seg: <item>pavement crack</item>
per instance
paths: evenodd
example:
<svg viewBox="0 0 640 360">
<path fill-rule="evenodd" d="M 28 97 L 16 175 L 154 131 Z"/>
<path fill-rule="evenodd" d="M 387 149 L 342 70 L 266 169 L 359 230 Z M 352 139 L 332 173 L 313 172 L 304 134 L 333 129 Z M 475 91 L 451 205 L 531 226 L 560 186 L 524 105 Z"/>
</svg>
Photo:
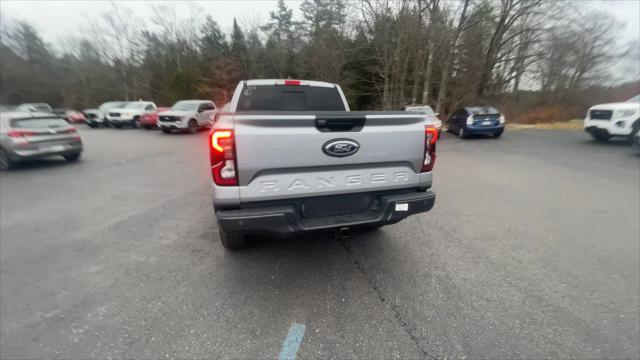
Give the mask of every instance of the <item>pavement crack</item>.
<svg viewBox="0 0 640 360">
<path fill-rule="evenodd" d="M 393 316 L 417 348 L 421 353 L 423 358 L 432 359 L 436 359 L 437 357 L 431 355 L 421 346 L 419 338 L 395 305 L 390 300 L 389 302 L 378 286 L 354 255 L 352 250 L 348 243 L 343 239 L 338 239 L 339 242 L 345 251 L 348 257 L 357 269 L 363 276 L 368 284 L 373 290 L 381 304 L 391 310 Z"/>
</svg>

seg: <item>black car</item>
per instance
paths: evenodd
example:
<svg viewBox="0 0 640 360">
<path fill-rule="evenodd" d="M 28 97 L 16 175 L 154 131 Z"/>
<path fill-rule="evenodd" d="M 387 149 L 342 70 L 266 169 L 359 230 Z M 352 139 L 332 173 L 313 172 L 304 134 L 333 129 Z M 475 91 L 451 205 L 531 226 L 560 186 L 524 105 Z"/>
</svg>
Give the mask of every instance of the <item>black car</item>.
<svg viewBox="0 0 640 360">
<path fill-rule="evenodd" d="M 462 138 L 478 134 L 491 135 L 496 138 L 502 135 L 504 131 L 505 118 L 498 110 L 490 106 L 479 106 L 475 107 L 466 107 L 456 110 L 451 116 L 448 121 L 448 131 L 457 134 Z"/>
</svg>

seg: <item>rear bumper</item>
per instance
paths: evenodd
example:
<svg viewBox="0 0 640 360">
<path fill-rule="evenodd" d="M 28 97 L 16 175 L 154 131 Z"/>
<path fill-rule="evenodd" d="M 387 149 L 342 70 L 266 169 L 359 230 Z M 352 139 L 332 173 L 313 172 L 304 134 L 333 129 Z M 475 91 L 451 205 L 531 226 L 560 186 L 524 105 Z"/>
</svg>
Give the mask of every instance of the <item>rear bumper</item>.
<svg viewBox="0 0 640 360">
<path fill-rule="evenodd" d="M 79 141 L 71 144 L 59 145 L 63 148 L 54 150 L 52 149 L 14 149 L 8 153 L 12 161 L 30 160 L 43 158 L 51 156 L 64 155 L 68 155 L 78 153 L 83 151 L 83 145 L 81 141 Z"/>
<path fill-rule="evenodd" d="M 368 211 L 362 213 L 330 217 L 305 219 L 301 216 L 301 212 L 295 205 L 279 205 L 256 207 L 248 209 L 232 210 L 221 210 L 216 212 L 219 225 L 226 233 L 257 233 L 284 236 L 309 231 L 313 231 L 346 227 L 355 227 L 374 224 L 379 225 L 392 224 L 400 221 L 411 215 L 428 211 L 432 209 L 435 203 L 435 193 L 427 191 L 422 192 L 382 195 L 376 197 Z"/>
<path fill-rule="evenodd" d="M 478 126 L 476 127 L 467 125 L 465 129 L 467 134 L 491 134 L 500 133 L 504 131 L 504 126 L 500 125 L 501 126 L 484 126 L 486 127 Z"/>
</svg>

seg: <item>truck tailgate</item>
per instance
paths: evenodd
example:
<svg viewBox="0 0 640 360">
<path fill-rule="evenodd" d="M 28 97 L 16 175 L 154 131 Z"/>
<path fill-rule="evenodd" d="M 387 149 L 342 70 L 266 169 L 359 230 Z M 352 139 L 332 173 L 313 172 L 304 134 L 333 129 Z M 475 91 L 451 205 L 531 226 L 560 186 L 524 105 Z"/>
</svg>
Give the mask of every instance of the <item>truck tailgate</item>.
<svg viewBox="0 0 640 360">
<path fill-rule="evenodd" d="M 393 112 L 329 112 L 323 113 L 289 112 L 285 114 L 264 112 L 257 114 L 247 112 L 234 114 L 234 124 L 241 202 L 247 202 L 285 198 L 314 196 L 401 188 L 418 187 L 424 179 L 421 169 L 424 155 L 424 133 L 425 119 L 422 115 Z M 359 145 L 358 151 L 349 156 L 337 157 L 328 155 L 323 149 L 329 142 L 346 140 L 353 141 Z"/>
</svg>

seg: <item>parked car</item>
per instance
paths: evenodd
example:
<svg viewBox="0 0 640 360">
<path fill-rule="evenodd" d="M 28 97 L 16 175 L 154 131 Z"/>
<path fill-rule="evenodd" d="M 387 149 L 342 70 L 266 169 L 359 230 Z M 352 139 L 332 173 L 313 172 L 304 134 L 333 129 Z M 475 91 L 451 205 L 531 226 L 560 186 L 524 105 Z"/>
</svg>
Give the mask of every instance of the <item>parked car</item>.
<svg viewBox="0 0 640 360">
<path fill-rule="evenodd" d="M 215 113 L 218 111 L 213 101 L 207 100 L 183 100 L 175 103 L 170 110 L 164 112 L 159 117 L 158 122 L 158 126 L 164 133 L 169 133 L 173 130 L 186 130 L 191 133 L 195 133 L 201 128 L 210 126 L 210 121 L 215 118 Z"/>
<path fill-rule="evenodd" d="M 52 107 L 49 104 L 45 103 L 24 103 L 19 105 L 18 105 L 15 110 L 15 111 L 22 112 L 37 112 L 52 113 L 53 111 Z"/>
<path fill-rule="evenodd" d="M 86 119 L 83 113 L 73 110 L 69 110 L 61 108 L 57 108 L 52 110 L 52 112 L 57 115 L 66 120 L 67 122 L 72 123 L 81 123 L 85 122 Z"/>
<path fill-rule="evenodd" d="M 496 138 L 501 136 L 504 132 L 505 118 L 498 110 L 490 106 L 479 106 L 475 107 L 467 107 L 461 108 L 452 113 L 448 121 L 448 131 L 456 134 L 461 138 L 465 138 L 469 136 L 478 134 L 491 135 Z"/>
<path fill-rule="evenodd" d="M 121 108 L 116 108 L 110 109 L 107 113 L 107 120 L 114 127 L 119 129 L 125 126 L 137 128 L 141 127 L 140 119 L 143 114 L 156 111 L 157 107 L 153 102 L 145 101 L 137 101 L 133 102 L 129 102 Z"/>
<path fill-rule="evenodd" d="M 140 118 L 140 125 L 146 129 L 150 129 L 157 126 L 157 122 L 158 120 L 159 114 L 166 111 L 170 109 L 171 108 L 165 107 L 159 107 L 156 111 L 144 113 Z"/>
<path fill-rule="evenodd" d="M 65 120 L 50 113 L 32 112 L 6 112 L 0 114 L 0 170 L 7 170 L 11 168 L 17 163 L 25 160 L 36 159 L 53 156 L 61 156 L 68 161 L 75 161 L 79 159 L 83 150 L 83 145 L 80 137 L 75 128 L 69 124 Z"/>
<path fill-rule="evenodd" d="M 89 126 L 94 128 L 100 126 L 110 126 L 107 118 L 107 114 L 109 110 L 123 107 L 129 102 L 123 101 L 110 101 L 101 104 L 97 109 L 88 109 L 82 110 L 86 117 L 86 121 Z"/>
<path fill-rule="evenodd" d="M 438 136 L 440 137 L 442 130 L 442 121 L 438 117 L 438 113 L 435 113 L 432 108 L 428 105 L 408 105 L 403 107 L 403 111 L 416 112 L 421 114 L 426 115 L 427 119 L 434 125 L 438 132 Z"/>
<path fill-rule="evenodd" d="M 633 140 L 634 136 L 640 131 L 640 95 L 637 95 L 624 102 L 600 104 L 591 107 L 587 113 L 584 122 L 584 130 L 592 136 L 595 140 L 602 141 L 606 141 L 613 137 L 626 137 L 630 140 Z"/>
<path fill-rule="evenodd" d="M 285 236 L 295 233 L 319 230 L 333 231 L 340 237 L 347 237 L 352 227 L 374 228 L 398 222 L 411 215 L 428 211 L 435 205 L 435 194 L 430 191 L 437 139 L 436 128 L 421 115 L 402 112 L 351 112 L 339 85 L 314 81 L 261 79 L 241 81 L 236 88 L 228 114 L 222 114 L 212 129 L 209 143 L 214 208 L 222 245 L 231 249 L 245 246 L 245 234 L 253 233 Z"/>
</svg>

